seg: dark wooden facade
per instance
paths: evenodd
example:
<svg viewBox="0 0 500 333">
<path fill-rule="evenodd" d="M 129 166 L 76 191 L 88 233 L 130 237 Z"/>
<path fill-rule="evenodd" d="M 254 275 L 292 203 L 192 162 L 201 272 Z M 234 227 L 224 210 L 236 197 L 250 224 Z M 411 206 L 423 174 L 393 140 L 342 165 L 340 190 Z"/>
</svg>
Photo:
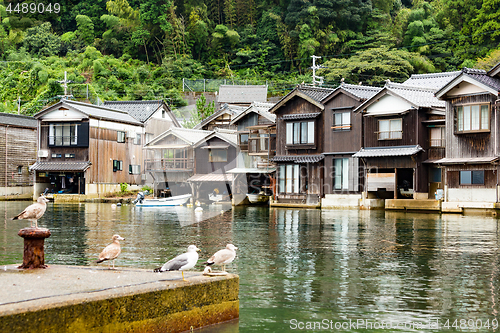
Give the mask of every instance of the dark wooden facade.
<svg viewBox="0 0 500 333">
<path fill-rule="evenodd" d="M 194 149 L 196 174 L 207 174 L 215 172 L 219 173 L 227 171 L 236 167 L 237 148 L 218 137 L 212 137 Z M 222 150 L 226 151 L 226 157 L 225 161 L 215 162 L 213 156 L 211 158 L 212 151 Z M 217 149 L 211 149 L 206 147 L 216 147 L 218 146 L 227 148 Z"/>
</svg>

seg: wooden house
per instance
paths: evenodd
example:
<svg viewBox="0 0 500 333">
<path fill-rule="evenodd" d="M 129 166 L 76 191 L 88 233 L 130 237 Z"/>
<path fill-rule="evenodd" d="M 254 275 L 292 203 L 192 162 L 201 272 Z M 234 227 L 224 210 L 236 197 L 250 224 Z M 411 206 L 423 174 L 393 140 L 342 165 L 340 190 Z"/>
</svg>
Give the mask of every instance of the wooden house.
<svg viewBox="0 0 500 333">
<path fill-rule="evenodd" d="M 221 108 L 208 117 L 204 119 L 198 124 L 193 129 L 212 131 L 216 129 L 236 130 L 236 126 L 233 124 L 231 124 L 232 119 L 245 110 L 248 107 L 224 104 Z"/>
<path fill-rule="evenodd" d="M 120 191 L 120 183 L 126 183 L 133 186 L 142 184 L 143 159 L 142 148 L 144 137 L 144 125 L 132 117 L 126 112 L 90 104 L 66 100 L 61 101 L 41 111 L 34 116 L 38 121 L 38 133 L 39 151 L 37 161 L 30 169 L 33 173 L 35 186 L 34 193 L 35 198 L 46 189 L 51 193 L 60 194 L 77 194 L 95 197 L 111 192 Z"/>
<path fill-rule="evenodd" d="M 385 199 L 423 199 L 434 198 L 434 192 L 437 187 L 442 187 L 442 182 L 440 176 L 440 170 L 436 170 L 428 160 L 437 159 L 444 153 L 441 141 L 431 142 L 431 135 L 435 135 L 429 126 L 444 125 L 445 106 L 444 101 L 439 100 L 433 95 L 437 89 L 432 84 L 438 85 L 442 77 L 437 78 L 427 77 L 427 87 L 411 86 L 407 83 L 400 84 L 387 82 L 383 89 L 359 106 L 355 111 L 361 113 L 364 118 L 364 135 L 363 148 L 352 156 L 360 158 L 365 168 L 365 198 L 370 199 L 376 198 Z M 433 146 L 440 149 L 432 151 Z M 428 183 L 437 183 L 432 186 Z"/>
<path fill-rule="evenodd" d="M 231 189 L 233 177 L 228 171 L 235 168 L 238 151 L 237 136 L 235 131 L 225 130 L 216 130 L 200 140 L 193 145 L 195 161 L 195 174 L 187 180 L 192 186 L 194 197 L 198 200 L 208 202 L 211 196 L 220 195 L 222 200 L 227 201 L 231 201 L 232 197 L 232 191 Z"/>
<path fill-rule="evenodd" d="M 274 104 L 270 103 L 261 103 L 255 102 L 249 107 L 234 118 L 230 123 L 237 126 L 237 132 L 239 151 L 236 167 L 228 172 L 234 174 L 233 188 L 233 204 L 248 204 L 246 197 L 248 193 L 255 194 L 261 193 L 270 195 L 274 193 L 271 185 L 275 184 L 275 173 L 276 169 L 275 164 L 269 160 L 275 155 L 276 147 L 276 127 L 275 122 L 276 116 L 268 111 Z"/>
<path fill-rule="evenodd" d="M 271 159 L 277 166 L 277 192 L 271 205 L 292 205 L 312 207 L 319 207 L 321 199 L 324 193 L 323 187 L 324 181 L 324 159 L 325 143 L 323 139 L 325 134 L 324 117 L 325 106 L 320 102 L 331 93 L 334 89 L 303 86 L 298 86 L 284 97 L 268 111 L 276 115 L 276 156 Z"/>
<path fill-rule="evenodd" d="M 155 195 L 160 197 L 163 192 L 166 195 L 177 195 L 191 193 L 191 189 L 186 182 L 189 178 L 195 174 L 196 164 L 194 149 L 193 145 L 213 133 L 209 131 L 172 127 L 155 138 L 146 144 L 145 148 L 151 152 L 152 158 L 146 158 L 145 163 L 145 172 L 152 176 L 154 181 Z"/>
<path fill-rule="evenodd" d="M 479 208 L 492 209 L 496 208 L 499 201 L 499 170 L 498 162 L 500 154 L 500 140 L 498 119 L 499 115 L 498 103 L 500 87 L 500 63 L 488 71 L 464 68 L 456 77 L 436 92 L 436 96 L 446 103 L 446 157 L 434 162 L 435 165 L 445 167 L 444 181 L 446 185 L 444 189 L 444 201 L 442 205 L 442 211 L 460 211 Z"/>
<path fill-rule="evenodd" d="M 5 113 L 0 113 L 0 170 L 0 196 L 29 196 L 33 194 L 33 180 L 29 173 L 29 166 L 36 162 L 37 146 L 37 120 L 32 117 L 18 115 Z"/>
<path fill-rule="evenodd" d="M 323 191 L 324 197 L 321 203 L 321 208 L 350 208 L 359 207 L 359 202 L 364 185 L 364 174 L 359 159 L 352 156 L 363 147 L 363 117 L 361 113 L 354 111 L 359 105 L 379 92 L 382 88 L 360 85 L 342 84 L 335 89 L 320 101 L 324 108 L 323 136 L 324 144 L 324 176 Z"/>
</svg>

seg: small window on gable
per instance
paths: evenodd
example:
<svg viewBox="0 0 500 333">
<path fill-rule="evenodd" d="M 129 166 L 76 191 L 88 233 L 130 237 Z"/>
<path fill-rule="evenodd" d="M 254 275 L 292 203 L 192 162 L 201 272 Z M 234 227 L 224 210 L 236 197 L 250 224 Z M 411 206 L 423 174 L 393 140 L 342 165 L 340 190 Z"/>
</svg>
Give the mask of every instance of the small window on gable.
<svg viewBox="0 0 500 333">
<path fill-rule="evenodd" d="M 347 131 L 351 130 L 351 113 L 349 112 L 336 112 L 338 113 L 334 113 L 334 124 L 333 122 L 332 130 L 337 131 Z"/>
<path fill-rule="evenodd" d="M 122 143 L 126 142 L 125 141 L 125 137 L 126 133 L 123 131 L 117 131 L 117 142 Z"/>
</svg>

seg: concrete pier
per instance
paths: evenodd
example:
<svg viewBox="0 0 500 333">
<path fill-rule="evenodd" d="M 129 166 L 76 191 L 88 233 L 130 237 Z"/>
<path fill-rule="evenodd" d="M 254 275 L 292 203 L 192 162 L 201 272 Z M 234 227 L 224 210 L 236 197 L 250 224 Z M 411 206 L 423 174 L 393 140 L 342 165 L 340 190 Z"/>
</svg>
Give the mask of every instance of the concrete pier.
<svg viewBox="0 0 500 333">
<path fill-rule="evenodd" d="M 230 273 L 226 276 L 210 277 L 203 276 L 201 272 L 188 271 L 184 274 L 187 281 L 182 281 L 180 272 L 154 273 L 150 270 L 126 268 L 114 270 L 98 267 L 50 266 L 46 269 L 28 270 L 19 270 L 16 265 L 0 266 L 0 284 L 2 288 L 0 300 L 0 329 L 2 333 L 15 332 L 180 332 L 234 319 L 239 317 L 239 277 Z"/>
</svg>

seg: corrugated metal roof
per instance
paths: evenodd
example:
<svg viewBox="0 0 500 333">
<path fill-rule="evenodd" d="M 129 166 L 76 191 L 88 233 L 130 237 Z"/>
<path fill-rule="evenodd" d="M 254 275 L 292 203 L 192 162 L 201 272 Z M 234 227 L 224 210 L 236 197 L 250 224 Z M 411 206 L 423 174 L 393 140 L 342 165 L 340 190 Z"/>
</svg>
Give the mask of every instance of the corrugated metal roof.
<svg viewBox="0 0 500 333">
<path fill-rule="evenodd" d="M 210 173 L 212 174 L 196 174 L 186 180 L 189 182 L 205 182 L 203 181 L 212 182 L 232 182 L 233 178 L 233 174 L 229 174 L 229 173 L 224 174 L 220 173 L 221 174 Z"/>
<path fill-rule="evenodd" d="M 172 121 L 178 126 L 179 125 L 175 116 L 168 107 L 166 103 L 162 100 L 144 100 L 140 101 L 105 101 L 104 105 L 110 108 L 125 111 L 134 118 L 139 121 L 143 123 L 149 119 L 161 106 L 165 105 L 165 109 L 169 116 Z"/>
<path fill-rule="evenodd" d="M 437 160 L 436 160 L 431 163 L 440 164 L 477 164 L 490 163 L 499 159 L 499 157 L 491 156 L 486 156 L 488 157 L 484 157 L 462 158 L 444 158 Z"/>
<path fill-rule="evenodd" d="M 247 103 L 249 104 L 253 102 L 267 102 L 267 85 L 220 85 L 219 90 L 218 103 Z"/>
<path fill-rule="evenodd" d="M 436 90 L 420 87 L 413 87 L 402 84 L 389 82 L 385 86 L 386 89 L 402 97 L 408 101 L 419 107 L 439 107 L 444 108 L 446 104 L 445 100 L 440 100 L 434 95 Z"/>
<path fill-rule="evenodd" d="M 30 116 L 28 116 L 6 113 L 0 113 L 0 124 L 3 124 L 13 126 L 26 127 L 33 128 L 37 128 L 37 126 L 38 120 Z"/>
<path fill-rule="evenodd" d="M 462 72 L 460 71 L 454 71 L 452 72 L 431 73 L 427 74 L 414 74 L 408 79 L 402 83 L 403 85 L 427 88 L 431 89 L 438 90 L 455 78 Z"/>
<path fill-rule="evenodd" d="M 382 90 L 382 88 L 378 87 L 365 86 L 361 85 L 355 85 L 343 83 L 338 87 L 345 90 L 355 96 L 361 99 L 365 100 L 370 98 Z"/>
<path fill-rule="evenodd" d="M 363 148 L 352 156 L 355 157 L 362 158 L 373 157 L 382 157 L 405 156 L 410 156 L 414 155 L 423 150 L 423 148 L 419 145 L 412 146 L 405 146 L 373 147 Z"/>
<path fill-rule="evenodd" d="M 312 86 L 299 85 L 296 89 L 297 89 L 310 97 L 318 102 L 320 102 L 325 98 L 331 93 L 335 90 L 331 88 L 312 87 Z"/>
<path fill-rule="evenodd" d="M 269 159 L 274 162 L 284 162 L 303 163 L 315 163 L 319 162 L 324 159 L 324 155 L 320 154 L 315 154 L 317 155 L 280 155 L 272 157 L 274 158 Z"/>
<path fill-rule="evenodd" d="M 314 113 L 310 113 L 294 114 L 286 114 L 281 117 L 281 119 L 286 120 L 308 119 L 312 119 L 318 117 L 321 113 L 322 112 L 318 112 Z"/>
<path fill-rule="evenodd" d="M 84 162 L 37 162 L 29 168 L 31 173 L 33 171 L 85 171 L 91 166 L 91 162 L 88 161 Z"/>
</svg>

